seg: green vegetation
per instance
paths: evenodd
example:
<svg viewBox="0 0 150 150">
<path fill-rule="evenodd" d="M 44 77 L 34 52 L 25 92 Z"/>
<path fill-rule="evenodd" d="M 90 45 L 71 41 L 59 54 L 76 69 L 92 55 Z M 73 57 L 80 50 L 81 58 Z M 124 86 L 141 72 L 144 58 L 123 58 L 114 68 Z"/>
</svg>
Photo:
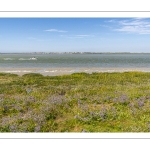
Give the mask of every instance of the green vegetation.
<svg viewBox="0 0 150 150">
<path fill-rule="evenodd" d="M 27 74 L 22 76 L 0 73 L 0 132 L 150 132 L 150 73 L 138 72 L 126 72 L 124 73 L 95 73 L 91 74 L 81 73 L 76 73 L 71 75 L 55 76 L 43 76 L 40 74 Z"/>
</svg>

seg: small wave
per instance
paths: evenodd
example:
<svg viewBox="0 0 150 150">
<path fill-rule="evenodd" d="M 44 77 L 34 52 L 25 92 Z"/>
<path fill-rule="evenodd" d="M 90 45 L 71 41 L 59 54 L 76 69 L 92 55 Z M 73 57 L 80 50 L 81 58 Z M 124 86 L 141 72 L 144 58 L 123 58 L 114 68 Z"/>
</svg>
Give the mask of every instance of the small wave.
<svg viewBox="0 0 150 150">
<path fill-rule="evenodd" d="M 57 72 L 59 70 L 53 70 L 51 71 L 43 71 L 46 72 Z"/>
<path fill-rule="evenodd" d="M 37 58 L 33 57 L 31 58 L 20 58 L 17 60 L 37 60 Z"/>
<path fill-rule="evenodd" d="M 49 72 L 75 72 L 75 70 L 51 70 L 49 71 L 47 70 L 43 71 L 48 73 Z"/>
<path fill-rule="evenodd" d="M 23 58 L 19 58 L 19 60 L 31 60 L 29 59 Z"/>
<path fill-rule="evenodd" d="M 14 60 L 11 58 L 4 58 L 4 60 Z"/>
<path fill-rule="evenodd" d="M 28 60 L 37 60 L 37 58 L 35 57 L 33 57 Z"/>
<path fill-rule="evenodd" d="M 24 70 L 24 71 L 21 72 L 31 72 L 33 71 L 29 71 Z"/>
<path fill-rule="evenodd" d="M 14 70 L 10 71 L 0 71 L 2 72 L 11 73 L 24 72 L 30 72 L 32 71 L 22 70 Z"/>
</svg>

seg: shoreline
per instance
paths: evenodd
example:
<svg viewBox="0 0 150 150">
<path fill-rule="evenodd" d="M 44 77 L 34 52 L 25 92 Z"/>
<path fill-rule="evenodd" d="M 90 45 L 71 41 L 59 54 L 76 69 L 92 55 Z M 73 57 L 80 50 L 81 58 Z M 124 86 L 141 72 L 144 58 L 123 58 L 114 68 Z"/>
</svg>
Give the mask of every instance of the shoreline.
<svg viewBox="0 0 150 150">
<path fill-rule="evenodd" d="M 79 73 L 83 72 L 91 74 L 92 73 L 96 72 L 98 73 L 107 72 L 111 73 L 116 72 L 131 72 L 135 71 L 144 72 L 150 72 L 150 68 L 102 68 L 94 67 L 90 68 L 86 67 L 82 68 L 78 67 L 78 68 L 73 67 L 69 68 L 70 67 L 66 68 L 68 67 L 64 68 L 0 68 L 0 73 L 9 73 L 16 74 L 21 76 L 25 74 L 34 73 L 39 73 L 45 76 L 52 76 L 63 75 L 67 75 L 75 73 Z"/>
</svg>

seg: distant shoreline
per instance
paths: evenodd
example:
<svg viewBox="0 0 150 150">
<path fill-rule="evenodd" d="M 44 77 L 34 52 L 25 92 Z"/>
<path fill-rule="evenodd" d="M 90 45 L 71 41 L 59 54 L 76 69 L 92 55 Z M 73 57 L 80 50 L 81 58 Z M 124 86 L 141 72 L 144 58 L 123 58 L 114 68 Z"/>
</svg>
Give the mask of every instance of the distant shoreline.
<svg viewBox="0 0 150 150">
<path fill-rule="evenodd" d="M 150 54 L 149 52 L 25 52 L 17 53 L 19 52 L 9 53 L 2 53 L 1 51 L 0 55 L 7 54 L 35 54 L 33 55 L 40 54 Z"/>
</svg>

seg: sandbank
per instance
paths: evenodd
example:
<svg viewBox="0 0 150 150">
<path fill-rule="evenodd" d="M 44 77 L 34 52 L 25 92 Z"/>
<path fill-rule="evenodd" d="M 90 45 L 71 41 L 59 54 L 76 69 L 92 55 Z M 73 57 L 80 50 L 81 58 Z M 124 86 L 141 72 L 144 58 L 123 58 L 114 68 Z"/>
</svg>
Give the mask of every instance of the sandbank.
<svg viewBox="0 0 150 150">
<path fill-rule="evenodd" d="M 100 72 L 128 72 L 135 71 L 146 72 L 150 72 L 150 68 L 98 68 L 98 67 L 96 68 L 92 67 L 91 69 L 90 67 L 84 68 L 86 67 L 82 68 L 78 67 L 78 68 L 69 67 L 67 68 L 0 68 L 0 72 L 3 73 L 11 73 L 15 74 L 22 75 L 30 73 L 39 73 L 45 76 L 53 76 L 69 74 L 83 72 L 87 73 Z"/>
</svg>

